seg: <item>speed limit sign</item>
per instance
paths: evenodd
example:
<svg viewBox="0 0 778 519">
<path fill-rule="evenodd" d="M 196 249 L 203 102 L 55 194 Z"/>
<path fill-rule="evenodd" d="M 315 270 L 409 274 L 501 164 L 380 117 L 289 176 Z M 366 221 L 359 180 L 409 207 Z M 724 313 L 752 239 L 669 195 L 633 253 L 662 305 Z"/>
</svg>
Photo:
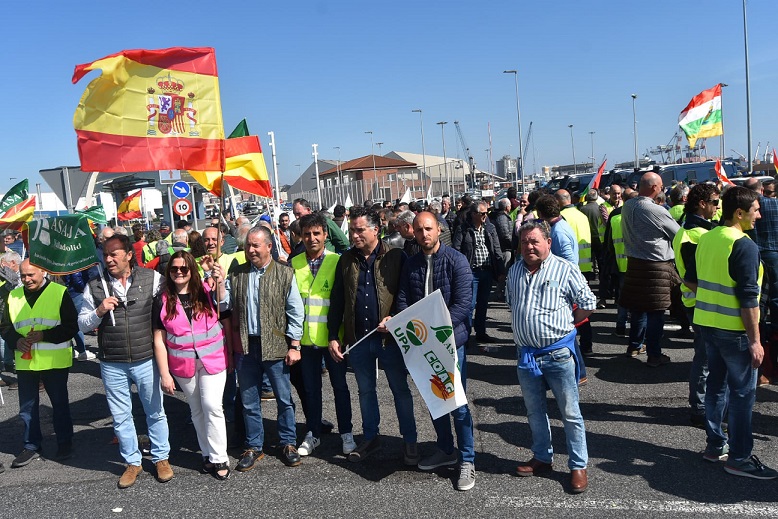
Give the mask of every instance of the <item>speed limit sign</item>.
<svg viewBox="0 0 778 519">
<path fill-rule="evenodd" d="M 191 202 L 187 199 L 178 199 L 174 202 L 173 209 L 176 215 L 184 217 L 190 214 L 192 210 L 192 206 Z"/>
</svg>

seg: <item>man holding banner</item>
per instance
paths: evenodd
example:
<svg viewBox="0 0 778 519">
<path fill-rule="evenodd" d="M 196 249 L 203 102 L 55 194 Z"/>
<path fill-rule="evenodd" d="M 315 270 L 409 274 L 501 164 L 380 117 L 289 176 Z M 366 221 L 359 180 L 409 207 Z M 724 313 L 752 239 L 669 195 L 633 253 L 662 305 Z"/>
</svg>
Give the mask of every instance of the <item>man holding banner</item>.
<svg viewBox="0 0 778 519">
<path fill-rule="evenodd" d="M 551 239 L 549 225 L 543 221 L 530 221 L 520 227 L 520 243 L 521 259 L 512 266 L 508 274 L 506 295 L 511 312 L 513 333 L 519 356 L 517 370 L 533 440 L 532 445 L 533 458 L 516 469 L 519 476 L 531 476 L 552 470 L 553 450 L 547 409 L 546 392 L 550 388 L 558 404 L 565 432 L 572 476 L 571 489 L 574 494 L 584 492 L 588 485 L 586 468 L 588 460 L 584 423 L 579 407 L 578 374 L 581 363 L 575 352 L 575 324 L 588 317 L 596 307 L 596 299 L 577 265 L 551 254 Z"/>
<path fill-rule="evenodd" d="M 468 320 L 472 299 L 472 274 L 469 263 L 464 255 L 439 241 L 442 226 L 432 212 L 420 212 L 413 221 L 413 230 L 416 241 L 421 246 L 421 251 L 407 260 L 403 268 L 396 303 L 397 310 L 402 311 L 436 291 L 440 291 L 450 316 L 463 391 L 466 386 L 466 363 L 465 348 L 469 335 Z M 449 413 L 434 419 L 433 423 L 437 436 L 437 451 L 432 455 L 421 460 L 417 466 L 422 470 L 432 470 L 442 466 L 460 464 L 460 472 L 456 489 L 463 491 L 470 490 L 475 484 L 473 420 L 466 402 Z M 458 453 L 454 448 L 449 415 L 453 417 L 457 440 Z M 417 382 L 418 386 L 429 385 L 426 378 Z M 420 321 L 431 324 L 426 315 Z"/>
</svg>

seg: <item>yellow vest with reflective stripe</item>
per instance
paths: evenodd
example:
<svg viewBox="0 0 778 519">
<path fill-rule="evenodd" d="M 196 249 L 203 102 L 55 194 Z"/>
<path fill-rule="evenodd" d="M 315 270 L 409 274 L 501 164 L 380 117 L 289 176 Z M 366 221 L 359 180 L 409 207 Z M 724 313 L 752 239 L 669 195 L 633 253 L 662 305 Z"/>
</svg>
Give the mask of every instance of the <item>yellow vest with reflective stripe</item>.
<svg viewBox="0 0 778 519">
<path fill-rule="evenodd" d="M 615 209 L 616 208 L 607 201 L 606 201 L 601 204 L 605 207 L 608 215 L 609 217 Z"/>
<path fill-rule="evenodd" d="M 669 211 L 670 215 L 672 216 L 674 220 L 678 221 L 680 220 L 682 215 L 683 215 L 685 204 L 681 203 L 670 208 Z"/>
<path fill-rule="evenodd" d="M 569 207 L 561 211 L 561 214 L 570 225 L 575 233 L 578 244 L 579 254 L 579 269 L 583 272 L 593 272 L 591 244 L 591 231 L 588 218 L 580 211 L 574 207 Z"/>
<path fill-rule="evenodd" d="M 741 315 L 741 306 L 734 290 L 736 284 L 729 274 L 729 259 L 735 242 L 739 239 L 750 239 L 741 231 L 732 227 L 718 227 L 700 236 L 695 256 L 697 265 L 698 289 L 693 322 L 699 325 L 731 331 L 746 331 Z M 760 263 L 758 274 L 758 284 L 761 288 L 763 269 Z"/>
<path fill-rule="evenodd" d="M 311 345 L 322 347 L 328 347 L 328 336 L 327 317 L 330 305 L 330 297 L 335 277 L 336 269 L 339 259 L 339 255 L 333 253 L 325 254 L 321 265 L 315 277 L 313 275 L 308 264 L 306 253 L 301 253 L 292 258 L 292 267 L 294 268 L 297 285 L 303 300 L 305 314 L 303 326 L 303 335 L 301 341 L 301 345 Z M 341 326 L 341 337 L 343 330 Z"/>
<path fill-rule="evenodd" d="M 620 213 L 610 219 L 612 238 L 617 266 L 620 273 L 626 273 L 627 267 L 627 259 L 623 234 L 622 221 L 622 215 Z"/>
<path fill-rule="evenodd" d="M 62 299 L 66 291 L 66 287 L 49 281 L 31 309 L 25 296 L 23 287 L 18 287 L 10 293 L 8 299 L 9 317 L 17 333 L 25 337 L 32 331 L 42 331 L 56 327 L 61 323 L 60 310 Z M 22 359 L 22 352 L 15 351 L 15 362 L 17 370 L 41 371 L 50 369 L 67 368 L 72 365 L 72 355 L 71 342 L 67 342 L 54 344 L 45 342 L 34 343 L 31 350 L 32 360 Z"/>
<path fill-rule="evenodd" d="M 696 227 L 689 230 L 682 228 L 677 232 L 673 241 L 673 248 L 675 255 L 676 265 L 681 279 L 685 278 L 686 268 L 681 253 L 681 249 L 684 243 L 689 243 L 698 244 L 700 236 L 709 231 L 702 227 Z M 681 287 L 682 302 L 686 308 L 693 308 L 696 303 L 696 297 L 694 292 L 682 282 Z"/>
</svg>

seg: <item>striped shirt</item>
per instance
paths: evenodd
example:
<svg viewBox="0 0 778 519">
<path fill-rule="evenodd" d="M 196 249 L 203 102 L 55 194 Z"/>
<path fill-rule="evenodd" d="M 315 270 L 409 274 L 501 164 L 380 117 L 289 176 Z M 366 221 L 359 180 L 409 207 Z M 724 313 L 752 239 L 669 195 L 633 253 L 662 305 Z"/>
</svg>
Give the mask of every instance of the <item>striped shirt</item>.
<svg viewBox="0 0 778 519">
<path fill-rule="evenodd" d="M 541 348 L 551 345 L 569 334 L 574 329 L 572 305 L 577 304 L 582 310 L 594 310 L 596 306 L 596 299 L 577 265 L 551 254 L 532 275 L 522 259 L 510 268 L 507 277 L 507 287 L 506 294 L 511 311 L 514 340 L 517 346 Z"/>
</svg>

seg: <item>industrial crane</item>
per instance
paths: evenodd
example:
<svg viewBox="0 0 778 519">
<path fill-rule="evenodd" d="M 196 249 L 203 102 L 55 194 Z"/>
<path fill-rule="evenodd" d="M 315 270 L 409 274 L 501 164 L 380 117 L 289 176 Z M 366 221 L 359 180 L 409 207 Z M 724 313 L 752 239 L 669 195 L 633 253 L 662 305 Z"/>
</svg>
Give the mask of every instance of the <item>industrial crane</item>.
<svg viewBox="0 0 778 519">
<path fill-rule="evenodd" d="M 475 170 L 476 164 L 468 146 L 467 145 L 462 131 L 458 121 L 454 121 L 458 136 L 463 150 L 467 158 L 468 163 L 470 168 L 471 178 L 471 188 L 475 182 Z"/>
</svg>

